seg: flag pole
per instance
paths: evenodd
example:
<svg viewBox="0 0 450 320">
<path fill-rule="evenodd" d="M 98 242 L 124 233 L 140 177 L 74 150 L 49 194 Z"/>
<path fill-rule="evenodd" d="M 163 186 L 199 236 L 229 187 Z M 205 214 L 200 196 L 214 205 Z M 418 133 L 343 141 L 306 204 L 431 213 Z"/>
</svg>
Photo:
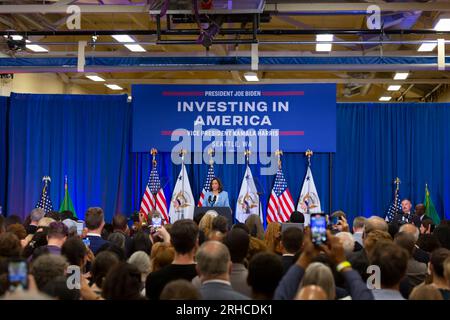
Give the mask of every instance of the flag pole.
<svg viewBox="0 0 450 320">
<path fill-rule="evenodd" d="M 156 168 L 157 163 L 156 158 L 156 156 L 158 152 L 156 148 L 152 148 L 150 152 L 150 153 L 152 156 L 152 169 L 151 167 L 150 175 L 154 168 Z M 154 211 L 156 210 L 156 201 L 157 191 L 153 190 L 152 194 L 153 194 L 155 201 L 155 207 L 153 208 L 151 208 L 153 212 Z M 152 214 L 153 216 L 153 213 Z"/>
<path fill-rule="evenodd" d="M 278 160 L 278 170 L 282 169 L 281 168 L 281 157 L 283 154 L 283 153 L 280 149 L 276 150 L 275 155 L 277 156 Z M 277 215 L 280 215 L 280 206 L 278 206 L 277 211 Z"/>
<path fill-rule="evenodd" d="M 182 195 L 184 196 L 185 193 L 184 188 L 185 187 L 184 180 L 185 179 L 184 174 L 185 173 L 184 166 L 184 155 L 186 154 L 186 150 L 182 149 L 180 151 L 180 155 L 182 162 Z M 182 207 L 181 210 L 181 219 L 184 219 L 184 207 Z M 178 220 L 180 220 L 179 218 Z M 179 217 L 180 219 L 180 216 Z"/>
<path fill-rule="evenodd" d="M 305 153 L 306 156 L 308 161 L 308 168 L 312 167 L 311 166 L 311 158 L 313 154 L 313 151 L 309 149 L 307 149 L 307 151 Z M 310 206 L 308 203 L 307 208 L 307 212 L 306 212 L 309 216 L 310 214 Z M 308 195 L 310 192 L 310 183 L 308 183 Z"/>
<path fill-rule="evenodd" d="M 396 177 L 396 179 L 394 181 L 395 186 L 396 184 L 395 193 L 394 201 L 396 209 L 396 214 L 400 213 L 399 212 L 399 209 L 397 205 L 398 201 L 399 187 L 399 186 L 401 182 L 399 178 L 400 177 Z"/>
</svg>

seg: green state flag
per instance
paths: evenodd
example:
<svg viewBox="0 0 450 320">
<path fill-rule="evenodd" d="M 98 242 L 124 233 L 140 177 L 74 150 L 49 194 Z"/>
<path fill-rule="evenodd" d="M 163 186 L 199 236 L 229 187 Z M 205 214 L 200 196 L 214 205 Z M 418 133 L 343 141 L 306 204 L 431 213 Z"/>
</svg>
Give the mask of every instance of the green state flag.
<svg viewBox="0 0 450 320">
<path fill-rule="evenodd" d="M 67 177 L 65 177 L 65 194 L 64 199 L 62 203 L 59 211 L 61 212 L 66 211 L 71 211 L 76 219 L 77 218 L 78 218 L 74 208 L 73 203 L 70 197 L 70 195 L 68 191 L 68 186 Z"/>
<path fill-rule="evenodd" d="M 439 216 L 436 210 L 430 195 L 427 185 L 426 184 L 425 193 L 425 202 L 424 200 L 425 206 L 425 215 L 432 219 L 434 224 L 439 226 L 440 220 Z"/>
</svg>

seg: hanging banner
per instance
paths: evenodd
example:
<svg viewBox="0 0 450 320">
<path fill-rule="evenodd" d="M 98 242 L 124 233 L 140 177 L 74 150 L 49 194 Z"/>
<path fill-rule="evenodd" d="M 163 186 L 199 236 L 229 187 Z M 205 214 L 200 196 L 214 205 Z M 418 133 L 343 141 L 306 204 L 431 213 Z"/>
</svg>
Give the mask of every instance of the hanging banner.
<svg viewBox="0 0 450 320">
<path fill-rule="evenodd" d="M 202 152 L 212 147 L 218 152 L 243 152 L 246 148 L 256 152 L 269 152 L 279 149 L 289 152 L 303 152 L 310 148 L 316 152 L 336 152 L 336 84 L 277 84 L 273 85 L 136 85 L 132 86 L 133 124 L 132 152 L 148 152 L 152 147 L 164 152 L 178 151 L 182 148 L 190 152 Z"/>
</svg>

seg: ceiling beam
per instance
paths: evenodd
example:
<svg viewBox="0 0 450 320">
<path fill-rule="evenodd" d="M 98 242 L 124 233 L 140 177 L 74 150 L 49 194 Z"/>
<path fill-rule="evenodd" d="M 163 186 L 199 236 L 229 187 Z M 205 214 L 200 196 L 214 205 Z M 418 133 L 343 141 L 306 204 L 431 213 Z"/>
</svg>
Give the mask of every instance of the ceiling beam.
<svg viewBox="0 0 450 320">
<path fill-rule="evenodd" d="M 345 13 L 352 12 L 360 12 L 364 15 L 370 3 L 350 3 L 346 2 L 336 3 L 310 3 L 288 3 L 266 4 L 265 8 L 265 12 L 280 13 L 307 13 L 338 12 Z M 450 3 L 446 2 L 419 3 L 415 2 L 409 2 L 407 3 L 371 3 L 378 5 L 382 11 L 392 11 L 396 12 L 405 11 L 431 11 L 450 12 Z M 87 5 L 79 4 L 82 13 L 149 13 L 149 5 Z M 41 5 L 0 5 L 0 14 L 15 13 L 21 13 L 25 14 L 34 13 L 61 13 L 66 14 L 66 6 L 50 5 L 43 4 Z"/>
<path fill-rule="evenodd" d="M 149 13 L 149 6 L 145 5 L 79 5 L 77 6 L 80 7 L 81 13 L 94 13 L 98 14 L 121 13 Z M 29 4 L 25 5 L 0 5 L 0 14 L 6 14 L 10 13 L 13 14 L 20 13 L 24 14 L 39 13 L 55 13 L 66 14 L 67 6 L 55 5 L 34 5 Z"/>
<path fill-rule="evenodd" d="M 443 11 L 450 12 L 450 3 L 446 1 L 444 2 L 434 2 L 428 3 L 412 2 L 390 3 L 385 2 L 369 3 L 350 3 L 346 2 L 334 3 L 333 2 L 327 3 L 314 3 L 310 2 L 306 3 L 287 3 L 266 4 L 265 9 L 266 12 L 282 13 L 306 13 L 333 12 L 350 13 L 358 12 L 365 13 L 370 5 L 378 5 L 382 11 L 392 11 L 396 12 L 413 11 Z"/>
<path fill-rule="evenodd" d="M 394 80 L 384 78 L 364 79 L 360 79 L 350 78 L 346 79 L 324 78 L 318 79 L 310 78 L 298 79 L 300 78 L 291 79 L 269 78 L 263 78 L 259 83 L 277 83 L 281 84 L 300 83 L 329 83 L 346 84 L 350 83 L 355 84 L 385 84 L 393 81 Z M 171 77 L 170 79 L 161 79 L 157 78 L 153 79 L 144 79 L 140 78 L 132 79 L 113 79 L 116 84 L 155 84 L 159 83 L 163 84 L 175 81 L 175 83 L 186 84 L 208 84 L 223 83 L 225 80 L 231 83 L 240 82 L 241 78 L 240 77 L 231 79 L 191 79 L 175 78 Z M 397 84 L 405 85 L 410 84 L 412 85 L 417 84 L 442 84 L 446 83 L 450 84 L 450 80 L 444 79 L 410 79 Z M 83 78 L 70 77 L 70 82 L 80 84 L 95 84 L 93 81 Z"/>
</svg>

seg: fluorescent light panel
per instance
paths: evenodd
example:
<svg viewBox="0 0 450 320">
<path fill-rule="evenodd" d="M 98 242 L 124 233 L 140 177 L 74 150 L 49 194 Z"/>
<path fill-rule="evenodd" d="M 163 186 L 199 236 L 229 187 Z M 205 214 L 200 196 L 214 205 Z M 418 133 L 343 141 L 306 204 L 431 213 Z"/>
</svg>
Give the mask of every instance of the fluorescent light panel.
<svg viewBox="0 0 450 320">
<path fill-rule="evenodd" d="M 146 52 L 146 51 L 141 45 L 137 44 L 125 44 L 124 46 L 128 48 L 130 51 L 135 52 Z"/>
<path fill-rule="evenodd" d="M 321 35 L 316 35 L 316 41 L 321 42 L 328 42 L 333 41 L 334 36 L 331 34 L 319 34 Z M 332 50 L 332 43 L 324 44 L 317 43 L 316 46 L 316 51 L 321 52 L 328 52 Z"/>
<path fill-rule="evenodd" d="M 400 90 L 401 86 L 402 85 L 390 85 L 387 90 L 390 91 L 396 91 Z"/>
<path fill-rule="evenodd" d="M 394 79 L 395 80 L 406 80 L 408 78 L 409 74 L 410 73 L 404 72 L 399 72 L 395 74 Z"/>
<path fill-rule="evenodd" d="M 124 43 L 131 43 L 136 41 L 128 35 L 112 35 L 113 38 L 119 42 Z"/>
<path fill-rule="evenodd" d="M 450 18 L 441 18 L 436 24 L 434 27 L 434 30 L 439 31 L 450 31 Z"/>
<path fill-rule="evenodd" d="M 123 90 L 123 88 L 117 85 L 113 84 L 105 84 L 105 86 L 112 90 Z"/>
<path fill-rule="evenodd" d="M 48 49 L 45 48 L 39 45 L 35 44 L 28 44 L 27 43 L 26 48 L 34 52 L 48 52 Z"/>
<path fill-rule="evenodd" d="M 380 101 L 386 102 L 391 100 L 393 98 L 389 96 L 383 96 L 379 98 L 379 102 Z"/>
<path fill-rule="evenodd" d="M 257 73 L 253 72 L 247 72 L 249 73 L 245 73 L 244 76 L 245 80 L 249 82 L 258 82 L 259 80 Z"/>
<path fill-rule="evenodd" d="M 98 82 L 102 82 L 106 81 L 102 78 L 96 75 L 86 75 L 86 79 L 87 78 L 93 81 Z"/>
<path fill-rule="evenodd" d="M 424 43 L 418 48 L 418 52 L 432 52 L 437 46 L 437 44 L 435 43 Z"/>
</svg>

